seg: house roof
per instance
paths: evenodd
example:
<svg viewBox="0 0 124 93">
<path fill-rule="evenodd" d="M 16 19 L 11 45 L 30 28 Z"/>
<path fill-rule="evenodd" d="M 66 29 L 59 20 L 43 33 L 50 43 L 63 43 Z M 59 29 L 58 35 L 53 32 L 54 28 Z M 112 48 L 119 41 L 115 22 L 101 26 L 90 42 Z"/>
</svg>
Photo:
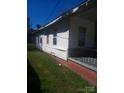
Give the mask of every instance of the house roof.
<svg viewBox="0 0 124 93">
<path fill-rule="evenodd" d="M 85 5 L 89 4 L 87 3 L 94 0 L 85 0 L 84 2 L 77 6 L 73 8 L 72 8 L 69 10 L 65 12 L 61 15 L 56 18 L 49 23 L 43 26 L 38 29 L 36 29 L 38 30 L 34 32 L 38 32 L 51 25 L 61 20 L 64 16 L 68 16 L 77 12 L 80 8 L 81 7 L 84 5 Z"/>
</svg>

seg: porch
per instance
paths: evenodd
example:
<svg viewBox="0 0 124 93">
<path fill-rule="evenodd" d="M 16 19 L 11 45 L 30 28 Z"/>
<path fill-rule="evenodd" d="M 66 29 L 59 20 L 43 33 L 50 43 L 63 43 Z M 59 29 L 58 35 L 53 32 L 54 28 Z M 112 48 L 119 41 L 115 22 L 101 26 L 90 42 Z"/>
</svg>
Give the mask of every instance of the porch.
<svg viewBox="0 0 124 93">
<path fill-rule="evenodd" d="M 72 48 L 74 49 L 69 49 L 69 56 L 68 60 L 74 61 L 76 63 L 82 65 L 80 66 L 84 66 L 94 71 L 97 71 L 97 53 L 96 49 L 81 48 Z"/>
<path fill-rule="evenodd" d="M 96 72 L 97 70 L 97 8 L 96 3 L 87 3 L 89 4 L 85 6 L 87 7 L 83 7 L 79 8 L 79 11 L 81 12 L 77 12 L 72 18 L 71 16 L 70 24 L 69 41 L 68 58 L 68 60 L 70 60 L 76 63 L 81 65 L 82 66 L 92 70 Z"/>
</svg>

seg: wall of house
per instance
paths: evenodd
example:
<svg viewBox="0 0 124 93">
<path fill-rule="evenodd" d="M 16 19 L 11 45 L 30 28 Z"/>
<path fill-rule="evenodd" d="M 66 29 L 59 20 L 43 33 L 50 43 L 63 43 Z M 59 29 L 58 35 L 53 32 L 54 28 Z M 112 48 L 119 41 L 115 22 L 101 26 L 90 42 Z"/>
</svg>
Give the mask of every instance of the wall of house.
<svg viewBox="0 0 124 93">
<path fill-rule="evenodd" d="M 94 23 L 90 21 L 79 17 L 74 16 L 70 18 L 70 27 L 69 40 L 70 40 L 69 44 L 69 48 L 75 48 L 79 47 L 78 44 L 78 30 L 80 26 L 83 27 L 87 28 L 86 29 L 86 34 L 85 43 L 84 47 L 93 47 L 94 45 L 94 35 L 95 37 L 94 33 L 95 35 L 94 31 L 95 27 L 94 29 L 95 25 Z"/>
<path fill-rule="evenodd" d="M 96 56 L 95 52 L 89 49 L 92 49 L 94 46 L 95 41 L 94 43 L 95 35 L 95 23 L 90 21 L 86 19 L 80 18 L 82 17 L 72 16 L 70 19 L 70 25 L 69 40 L 69 56 Z M 79 46 L 78 44 L 79 40 L 78 42 L 79 36 L 79 28 L 80 26 L 86 28 L 85 43 L 83 47 Z"/>
<path fill-rule="evenodd" d="M 62 21 L 58 23 L 56 23 L 48 27 L 42 31 L 42 34 L 39 34 L 36 38 L 37 41 L 36 41 L 38 48 L 46 52 L 56 56 L 65 60 L 67 60 L 68 52 L 68 45 L 69 31 L 68 24 L 68 20 L 63 20 L 65 21 Z M 55 45 L 53 45 L 53 34 L 56 30 L 57 34 L 57 38 L 56 36 L 57 40 L 57 44 Z M 47 45 L 47 34 L 49 34 L 49 42 Z M 39 39 L 42 38 L 42 44 L 40 43 L 38 43 L 38 39 Z"/>
</svg>

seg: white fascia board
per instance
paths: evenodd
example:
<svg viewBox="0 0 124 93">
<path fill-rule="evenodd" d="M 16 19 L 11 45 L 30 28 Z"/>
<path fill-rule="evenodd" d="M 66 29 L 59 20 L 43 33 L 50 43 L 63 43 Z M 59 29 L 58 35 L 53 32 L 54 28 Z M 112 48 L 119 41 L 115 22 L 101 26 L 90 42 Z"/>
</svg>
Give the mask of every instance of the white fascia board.
<svg viewBox="0 0 124 93">
<path fill-rule="evenodd" d="M 61 16 L 57 18 L 48 24 L 40 28 L 39 30 L 43 30 L 42 29 L 47 27 L 53 24 L 58 21 L 58 20 L 62 18 L 62 16 Z"/>
<path fill-rule="evenodd" d="M 77 7 L 73 9 L 72 12 L 73 13 L 74 13 L 80 8 L 78 7 Z"/>
</svg>

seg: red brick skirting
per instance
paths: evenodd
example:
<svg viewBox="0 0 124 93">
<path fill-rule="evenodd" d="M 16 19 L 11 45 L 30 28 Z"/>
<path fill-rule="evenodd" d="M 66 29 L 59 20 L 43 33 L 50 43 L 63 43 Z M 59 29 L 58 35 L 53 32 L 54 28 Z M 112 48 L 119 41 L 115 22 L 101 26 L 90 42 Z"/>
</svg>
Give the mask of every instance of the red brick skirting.
<svg viewBox="0 0 124 93">
<path fill-rule="evenodd" d="M 90 82 L 88 83 L 92 83 L 91 84 L 96 86 L 97 84 L 97 72 L 91 70 L 86 67 L 80 65 L 70 60 L 66 61 L 57 57 L 53 57 L 56 59 L 57 63 L 59 63 L 67 67 L 73 71 L 77 74 L 79 75 L 84 79 L 88 81 Z"/>
</svg>

